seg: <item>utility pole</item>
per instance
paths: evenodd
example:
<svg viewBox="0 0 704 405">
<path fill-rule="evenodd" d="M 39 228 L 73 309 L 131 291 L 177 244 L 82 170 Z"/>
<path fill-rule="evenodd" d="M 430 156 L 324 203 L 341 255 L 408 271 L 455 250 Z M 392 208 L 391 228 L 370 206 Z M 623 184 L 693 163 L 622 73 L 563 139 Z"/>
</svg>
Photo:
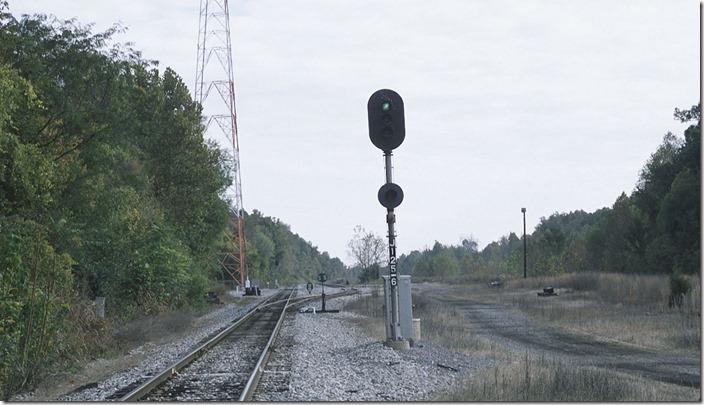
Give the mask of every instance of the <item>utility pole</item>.
<svg viewBox="0 0 704 405">
<path fill-rule="evenodd" d="M 195 91 L 195 101 L 199 102 L 203 107 L 205 121 L 204 132 L 209 138 L 227 142 L 232 160 L 232 174 L 233 182 L 224 195 L 230 202 L 230 228 L 227 236 L 235 251 L 221 253 L 220 261 L 223 267 L 242 288 L 245 284 L 245 277 L 247 273 L 242 194 L 238 135 L 230 33 L 228 0 L 201 0 L 197 54 L 197 61 Z M 208 99 L 214 89 L 219 97 Z"/>
</svg>

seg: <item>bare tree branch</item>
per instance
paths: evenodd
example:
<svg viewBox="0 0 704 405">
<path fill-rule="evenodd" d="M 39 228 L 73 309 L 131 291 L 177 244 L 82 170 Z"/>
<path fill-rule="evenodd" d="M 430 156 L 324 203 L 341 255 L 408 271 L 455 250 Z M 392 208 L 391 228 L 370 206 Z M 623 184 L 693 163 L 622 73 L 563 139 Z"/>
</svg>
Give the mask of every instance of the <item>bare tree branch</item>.
<svg viewBox="0 0 704 405">
<path fill-rule="evenodd" d="M 365 269 L 376 264 L 380 265 L 384 263 L 384 257 L 386 250 L 386 244 L 382 238 L 372 232 L 368 232 L 358 224 L 354 230 L 353 238 L 348 243 L 348 248 L 347 252 L 349 257 L 358 265 L 363 269 Z"/>
</svg>

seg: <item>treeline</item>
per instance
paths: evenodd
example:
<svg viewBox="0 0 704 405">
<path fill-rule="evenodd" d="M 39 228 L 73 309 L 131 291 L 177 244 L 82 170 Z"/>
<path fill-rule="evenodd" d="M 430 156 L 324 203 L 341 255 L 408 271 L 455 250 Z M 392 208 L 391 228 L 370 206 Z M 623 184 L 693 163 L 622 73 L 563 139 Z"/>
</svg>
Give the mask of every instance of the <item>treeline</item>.
<svg viewBox="0 0 704 405">
<path fill-rule="evenodd" d="M 701 231 L 700 227 L 701 181 L 700 153 L 701 147 L 700 104 L 688 110 L 675 109 L 674 118 L 682 122 L 696 122 L 686 129 L 683 139 L 669 133 L 664 136 L 662 144 L 650 157 L 639 174 L 639 179 L 631 194 L 622 193 L 610 208 L 604 208 L 590 214 L 580 210 L 568 213 L 555 213 L 547 218 L 543 217 L 532 233 L 526 236 L 527 274 L 532 276 L 584 271 L 661 274 L 698 274 L 701 270 Z M 399 258 L 399 272 L 416 276 L 439 277 L 469 276 L 491 278 L 514 277 L 523 275 L 523 237 L 512 233 L 478 251 L 477 242 L 470 238 L 455 246 L 445 246 L 436 242 L 432 249 L 412 252 Z"/>
<path fill-rule="evenodd" d="M 290 226 L 276 218 L 266 217 L 260 212 L 255 209 L 251 214 L 245 216 L 246 244 L 248 263 L 248 272 L 250 279 L 260 279 L 260 285 L 264 285 L 268 282 L 272 287 L 276 281 L 282 286 L 298 283 L 316 282 L 318 273 L 327 273 L 329 281 L 352 279 L 344 263 L 337 257 L 331 258 L 327 252 L 321 252 L 311 243 L 291 231 Z"/>
<path fill-rule="evenodd" d="M 62 21 L 42 15 L 12 17 L 7 1 L 0 0 L 0 349 L 0 399 L 5 400 L 54 364 L 98 355 L 111 347 L 100 346 L 110 333 L 107 324 L 173 309 L 198 307 L 204 304 L 203 294 L 223 277 L 219 253 L 233 250 L 225 236 L 231 206 L 220 197 L 231 183 L 231 161 L 218 145 L 203 139 L 202 111 L 177 73 L 168 68 L 160 70 L 158 62 L 146 60 L 128 45 L 112 44 L 111 37 L 122 29 L 118 25 L 98 35 L 73 20 Z M 246 217 L 246 240 L 250 278 L 279 285 L 314 280 L 321 271 L 333 278 L 345 277 L 344 264 L 290 231 L 288 225 L 255 211 Z M 96 297 L 105 297 L 107 321 L 95 318 L 93 303 Z"/>
<path fill-rule="evenodd" d="M 18 20 L 8 13 L 8 3 L 0 3 L 0 346 L 0 398 L 31 381 L 38 371 L 59 359 L 76 358 L 84 348 L 67 336 L 75 332 L 76 311 L 87 301 L 102 295 L 109 313 L 122 317 L 199 304 L 208 281 L 219 268 L 212 255 L 219 250 L 220 236 L 227 223 L 229 207 L 219 196 L 230 182 L 226 160 L 219 148 L 202 140 L 201 107 L 194 103 L 179 76 L 170 69 L 159 70 L 157 63 L 145 60 L 127 46 L 107 46 L 118 26 L 98 35 L 72 21 L 49 20 L 46 16 L 25 16 Z"/>
</svg>

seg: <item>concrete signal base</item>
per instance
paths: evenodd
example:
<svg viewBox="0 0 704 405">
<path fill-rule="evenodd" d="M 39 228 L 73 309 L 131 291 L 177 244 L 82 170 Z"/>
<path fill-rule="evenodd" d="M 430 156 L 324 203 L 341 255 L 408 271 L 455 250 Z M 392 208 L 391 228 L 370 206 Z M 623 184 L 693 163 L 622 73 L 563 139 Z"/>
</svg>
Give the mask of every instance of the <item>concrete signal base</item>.
<svg viewBox="0 0 704 405">
<path fill-rule="evenodd" d="M 410 342 L 407 340 L 386 340 L 384 343 L 385 346 L 390 347 L 396 350 L 406 350 L 410 349 Z"/>
</svg>

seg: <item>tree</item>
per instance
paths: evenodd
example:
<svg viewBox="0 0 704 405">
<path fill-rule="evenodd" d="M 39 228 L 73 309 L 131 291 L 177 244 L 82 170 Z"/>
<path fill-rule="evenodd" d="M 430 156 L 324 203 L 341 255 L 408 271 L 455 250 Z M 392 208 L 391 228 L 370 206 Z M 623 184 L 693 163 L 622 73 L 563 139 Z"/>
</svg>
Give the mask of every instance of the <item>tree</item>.
<svg viewBox="0 0 704 405">
<path fill-rule="evenodd" d="M 157 61 L 147 61 L 128 47 L 108 44 L 119 26 L 97 34 L 73 20 L 62 21 L 42 15 L 14 17 L 7 12 L 7 1 L 0 0 L 0 353 L 0 400 L 6 399 L 53 363 L 68 364 L 85 355 L 100 355 L 99 339 L 94 339 L 97 329 L 107 337 L 110 328 L 94 328 L 85 322 L 84 310 L 97 295 L 106 297 L 106 318 L 125 320 L 137 315 L 182 307 L 199 307 L 208 283 L 222 272 L 216 253 L 224 250 L 229 208 L 220 196 L 231 180 L 226 154 L 214 143 L 204 141 L 200 105 L 192 100 L 180 77 L 170 69 L 159 72 Z M 343 273 L 344 264 L 325 256 L 279 221 L 264 222 L 248 242 L 261 278 L 301 282 L 324 269 Z M 67 333 L 79 338 L 68 340 Z"/>
<path fill-rule="evenodd" d="M 175 73 L 169 69 L 161 76 L 154 63 L 141 60 L 139 55 L 118 45 L 108 49 L 107 43 L 119 27 L 97 34 L 71 20 L 62 21 L 44 16 L 23 16 L 20 21 L 0 11 L 0 200 L 0 216 L 36 223 L 52 249 L 59 254 L 69 256 L 76 289 L 82 299 L 93 299 L 97 294 L 109 297 L 108 310 L 123 315 L 175 306 L 198 305 L 208 268 L 218 264 L 211 256 L 218 236 L 227 225 L 227 206 L 219 194 L 229 182 L 220 150 L 214 145 L 203 142 L 199 106 L 190 98 L 186 87 Z"/>
<path fill-rule="evenodd" d="M 467 252 L 474 253 L 478 252 L 478 242 L 474 236 L 470 234 L 470 236 L 462 238 L 461 243 L 462 246 Z"/>
<path fill-rule="evenodd" d="M 327 252 L 321 252 L 310 242 L 291 231 L 290 226 L 278 219 L 265 216 L 255 208 L 250 215 L 245 213 L 245 223 L 247 244 L 248 270 L 251 278 L 256 276 L 262 283 L 277 281 L 281 284 L 299 283 L 314 280 L 320 272 L 325 272 L 331 280 L 343 279 L 348 276 L 348 270 L 340 259 L 331 257 Z"/>
<path fill-rule="evenodd" d="M 433 268 L 433 274 L 442 277 L 453 277 L 459 275 L 459 265 L 457 260 L 455 256 L 450 249 L 444 247 L 435 257 L 432 264 Z"/>
<path fill-rule="evenodd" d="M 701 196 L 701 157 L 700 104 L 688 110 L 675 109 L 674 118 L 681 122 L 696 121 L 685 132 L 683 140 L 670 133 L 666 134 L 657 151 L 653 153 L 641 172 L 638 184 L 632 195 L 633 205 L 643 214 L 641 221 L 642 225 L 638 231 L 642 233 L 642 250 L 643 264 L 641 271 L 670 273 L 676 265 L 687 273 L 697 273 L 700 269 L 700 257 L 701 253 L 700 240 Z"/>
<path fill-rule="evenodd" d="M 669 190 L 672 183 L 677 174 L 678 169 L 675 164 L 675 160 L 678 152 L 683 145 L 682 141 L 669 131 L 663 138 L 663 141 L 656 151 L 650 157 L 643 168 L 640 173 L 638 182 L 632 196 L 634 203 L 647 217 L 650 237 L 654 236 L 652 232 L 655 225 L 656 218 L 660 208 L 660 203 Z"/>
<path fill-rule="evenodd" d="M 352 238 L 348 243 L 348 248 L 347 252 L 349 257 L 362 269 L 362 273 L 369 270 L 374 265 L 380 266 L 384 262 L 383 258 L 386 250 L 386 245 L 383 239 L 371 231 L 367 232 L 362 226 L 358 225 L 354 228 L 354 233 Z"/>
<path fill-rule="evenodd" d="M 373 280 L 378 279 L 380 275 L 381 268 L 379 264 L 374 264 L 370 266 L 363 269 L 362 270 L 358 277 L 360 283 L 366 283 Z"/>
</svg>

